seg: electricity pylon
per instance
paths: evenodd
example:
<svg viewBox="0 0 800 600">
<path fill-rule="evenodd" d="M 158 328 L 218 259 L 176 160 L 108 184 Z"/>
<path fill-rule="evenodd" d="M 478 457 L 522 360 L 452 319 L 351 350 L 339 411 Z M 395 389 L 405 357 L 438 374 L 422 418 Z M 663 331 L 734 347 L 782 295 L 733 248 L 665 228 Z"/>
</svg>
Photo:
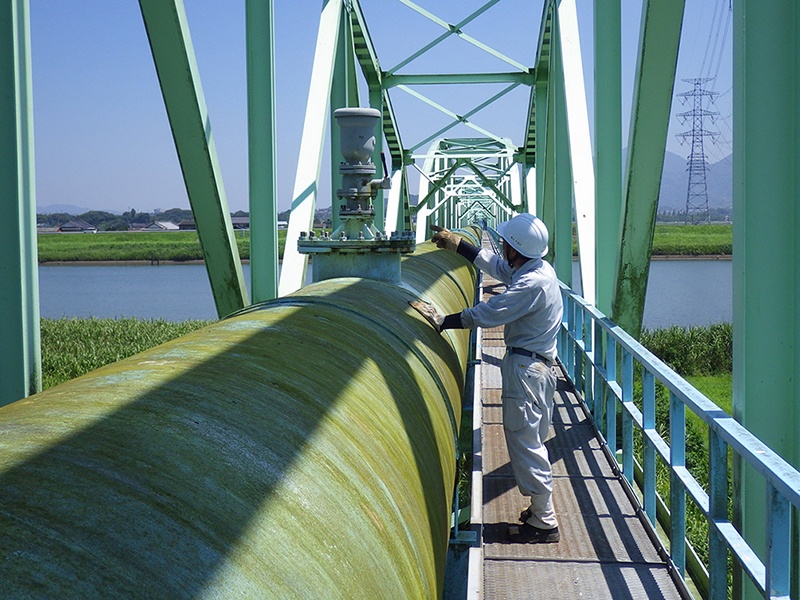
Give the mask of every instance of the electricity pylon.
<svg viewBox="0 0 800 600">
<path fill-rule="evenodd" d="M 691 136 L 691 150 L 687 160 L 687 170 L 689 174 L 687 191 L 685 220 L 686 224 L 710 223 L 706 177 L 706 171 L 708 167 L 707 159 L 704 150 L 704 137 L 710 137 L 713 141 L 720 134 L 704 129 L 703 122 L 706 117 L 710 118 L 713 123 L 719 113 L 703 109 L 703 98 L 708 97 L 712 103 L 717 92 L 706 90 L 701 86 L 714 78 L 694 78 L 681 80 L 694 86 L 691 91 L 678 94 L 684 104 L 689 98 L 693 99 L 692 109 L 676 115 L 682 124 L 691 119 L 692 129 L 675 135 L 683 142 Z"/>
</svg>

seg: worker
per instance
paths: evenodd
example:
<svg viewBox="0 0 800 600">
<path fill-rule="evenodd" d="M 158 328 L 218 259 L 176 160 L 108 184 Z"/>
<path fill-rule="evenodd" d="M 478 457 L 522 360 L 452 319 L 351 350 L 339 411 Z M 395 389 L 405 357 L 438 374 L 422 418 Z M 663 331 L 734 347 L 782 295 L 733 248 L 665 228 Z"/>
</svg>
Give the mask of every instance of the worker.
<svg viewBox="0 0 800 600">
<path fill-rule="evenodd" d="M 551 424 L 556 377 L 553 367 L 557 354 L 557 335 L 563 312 L 560 290 L 554 268 L 542 257 L 548 253 L 548 230 L 540 219 L 529 213 L 522 213 L 499 225 L 497 230 L 502 239 L 503 259 L 488 249 L 479 249 L 446 229 L 435 226 L 432 240 L 437 246 L 461 254 L 483 271 L 507 285 L 504 292 L 461 312 L 443 316 L 430 304 L 418 301 L 410 303 L 440 332 L 445 329 L 504 326 L 504 340 L 507 348 L 501 364 L 504 432 L 516 483 L 522 495 L 530 498 L 530 504 L 520 515 L 521 525 L 510 525 L 507 534 L 509 541 L 520 543 L 554 543 L 560 540 L 557 519 L 552 500 L 553 478 L 548 452 L 544 442 Z"/>
</svg>

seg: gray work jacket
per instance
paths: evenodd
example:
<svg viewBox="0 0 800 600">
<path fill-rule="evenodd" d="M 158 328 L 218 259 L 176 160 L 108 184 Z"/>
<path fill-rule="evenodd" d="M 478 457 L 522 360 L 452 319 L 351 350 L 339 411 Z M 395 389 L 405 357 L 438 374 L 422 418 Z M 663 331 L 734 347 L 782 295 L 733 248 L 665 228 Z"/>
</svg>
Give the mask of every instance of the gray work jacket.
<svg viewBox="0 0 800 600">
<path fill-rule="evenodd" d="M 557 337 L 563 314 L 561 295 L 556 273 L 549 263 L 540 258 L 529 260 L 516 271 L 499 256 L 485 248 L 480 250 L 473 263 L 483 271 L 507 285 L 506 291 L 474 306 L 463 310 L 461 314 L 462 324 L 468 328 L 482 327 L 486 328 L 504 325 L 504 338 L 506 346 L 522 348 L 542 355 L 550 360 L 555 360 L 557 353 Z"/>
</svg>

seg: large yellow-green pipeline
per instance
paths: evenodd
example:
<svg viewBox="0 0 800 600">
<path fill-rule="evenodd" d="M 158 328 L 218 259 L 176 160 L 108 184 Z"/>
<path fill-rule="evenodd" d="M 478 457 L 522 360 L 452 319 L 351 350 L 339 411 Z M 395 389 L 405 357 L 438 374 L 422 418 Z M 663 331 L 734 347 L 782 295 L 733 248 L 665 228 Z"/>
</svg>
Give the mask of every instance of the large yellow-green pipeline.
<svg viewBox="0 0 800 600">
<path fill-rule="evenodd" d="M 292 296 L 255 306 L 206 328 L 0 409 L 0 596 L 47 598 L 428 598 L 441 596 L 455 473 L 455 447 L 468 340 L 464 329 L 437 334 L 407 303 L 420 296 L 434 303 L 442 313 L 456 312 L 473 300 L 475 272 L 461 257 L 425 244 L 404 260 L 402 285 L 353 278 L 328 280 L 308 286 Z"/>
</svg>

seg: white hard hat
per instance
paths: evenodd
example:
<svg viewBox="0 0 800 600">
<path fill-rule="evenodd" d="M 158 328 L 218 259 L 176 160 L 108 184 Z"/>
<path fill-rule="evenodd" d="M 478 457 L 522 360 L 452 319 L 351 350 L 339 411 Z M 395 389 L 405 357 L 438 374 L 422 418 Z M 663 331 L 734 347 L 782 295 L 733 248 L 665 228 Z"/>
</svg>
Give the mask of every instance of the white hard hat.
<svg viewBox="0 0 800 600">
<path fill-rule="evenodd" d="M 527 258 L 540 258 L 548 253 L 549 234 L 546 225 L 537 217 L 529 213 L 521 213 L 508 221 L 498 224 L 497 230 L 501 237 L 513 248 Z"/>
</svg>

